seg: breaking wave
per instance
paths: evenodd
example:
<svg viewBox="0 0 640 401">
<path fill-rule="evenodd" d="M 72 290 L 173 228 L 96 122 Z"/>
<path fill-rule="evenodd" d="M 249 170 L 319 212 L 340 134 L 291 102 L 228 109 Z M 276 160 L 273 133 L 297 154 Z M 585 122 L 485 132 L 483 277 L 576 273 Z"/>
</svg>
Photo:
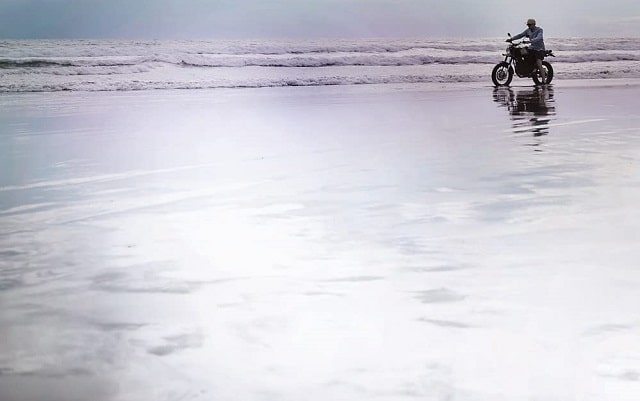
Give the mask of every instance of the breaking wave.
<svg viewBox="0 0 640 401">
<path fill-rule="evenodd" d="M 0 92 L 74 90 L 135 90 L 142 89 L 336 85 L 409 82 L 463 82 L 488 79 L 487 69 L 501 60 L 505 45 L 501 38 L 467 40 L 399 40 L 309 41 L 305 42 L 277 41 L 122 41 L 113 40 L 93 41 L 68 40 L 64 41 L 0 41 Z M 557 57 L 551 60 L 557 67 L 557 78 L 601 78 L 605 69 L 608 77 L 640 77 L 640 42 L 632 39 L 564 39 L 548 41 L 548 47 L 553 49 Z M 590 49 L 583 50 L 587 41 Z"/>
</svg>

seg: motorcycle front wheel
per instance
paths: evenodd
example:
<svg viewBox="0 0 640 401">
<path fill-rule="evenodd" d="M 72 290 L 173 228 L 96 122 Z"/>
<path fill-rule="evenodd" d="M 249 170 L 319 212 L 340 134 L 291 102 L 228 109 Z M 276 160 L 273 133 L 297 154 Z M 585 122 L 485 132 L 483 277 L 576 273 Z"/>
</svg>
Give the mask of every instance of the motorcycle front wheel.
<svg viewBox="0 0 640 401">
<path fill-rule="evenodd" d="M 496 65 L 493 69 L 492 74 L 492 80 L 495 86 L 508 86 L 511 82 L 513 78 L 514 72 L 507 62 L 501 62 Z"/>
<path fill-rule="evenodd" d="M 545 70 L 546 74 L 546 84 L 550 84 L 554 76 L 554 72 L 552 67 L 551 64 L 545 61 L 542 61 L 542 68 Z M 542 77 L 540 73 L 540 71 L 536 70 L 533 75 L 532 78 L 536 85 L 538 85 L 542 84 Z"/>
</svg>

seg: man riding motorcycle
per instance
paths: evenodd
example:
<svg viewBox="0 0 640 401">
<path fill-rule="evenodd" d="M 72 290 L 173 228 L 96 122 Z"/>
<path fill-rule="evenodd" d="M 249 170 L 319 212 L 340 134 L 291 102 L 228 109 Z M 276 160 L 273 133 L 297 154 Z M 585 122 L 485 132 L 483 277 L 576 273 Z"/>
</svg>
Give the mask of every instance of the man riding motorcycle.
<svg viewBox="0 0 640 401">
<path fill-rule="evenodd" d="M 544 68 L 542 68 L 542 61 L 545 55 L 545 46 L 543 36 L 543 29 L 536 26 L 536 22 L 535 19 L 528 19 L 526 23 L 528 28 L 521 33 L 509 38 L 505 41 L 509 42 L 525 37 L 530 38 L 530 44 L 529 48 L 530 52 L 535 59 L 536 65 L 541 75 L 543 84 L 546 84 L 546 72 Z"/>
</svg>

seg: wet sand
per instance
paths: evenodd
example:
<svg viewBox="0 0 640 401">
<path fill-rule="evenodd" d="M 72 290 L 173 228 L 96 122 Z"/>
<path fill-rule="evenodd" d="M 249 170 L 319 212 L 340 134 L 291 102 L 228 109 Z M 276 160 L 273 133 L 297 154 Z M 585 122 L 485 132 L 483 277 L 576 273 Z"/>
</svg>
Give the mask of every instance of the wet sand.
<svg viewBox="0 0 640 401">
<path fill-rule="evenodd" d="M 0 98 L 0 397 L 2 401 L 367 400 L 636 400 L 640 390 L 640 269 L 640 115 L 637 110 L 640 86 L 561 82 L 545 89 L 523 86 L 506 89 L 466 85 L 446 89 L 433 85 L 91 93 L 4 94 Z"/>
</svg>

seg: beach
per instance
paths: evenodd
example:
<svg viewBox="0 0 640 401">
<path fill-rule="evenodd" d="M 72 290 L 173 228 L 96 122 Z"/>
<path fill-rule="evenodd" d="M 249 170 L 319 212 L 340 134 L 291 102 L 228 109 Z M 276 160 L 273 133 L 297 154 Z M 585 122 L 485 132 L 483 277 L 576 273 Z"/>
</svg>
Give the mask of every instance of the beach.
<svg viewBox="0 0 640 401">
<path fill-rule="evenodd" d="M 152 90 L 111 92 L 0 93 L 0 397 L 3 401 L 374 400 L 544 401 L 548 400 L 635 401 L 640 393 L 640 269 L 640 115 L 637 110 L 638 80 L 560 80 L 539 88 L 517 79 L 511 88 L 494 88 L 487 82 Z"/>
</svg>

